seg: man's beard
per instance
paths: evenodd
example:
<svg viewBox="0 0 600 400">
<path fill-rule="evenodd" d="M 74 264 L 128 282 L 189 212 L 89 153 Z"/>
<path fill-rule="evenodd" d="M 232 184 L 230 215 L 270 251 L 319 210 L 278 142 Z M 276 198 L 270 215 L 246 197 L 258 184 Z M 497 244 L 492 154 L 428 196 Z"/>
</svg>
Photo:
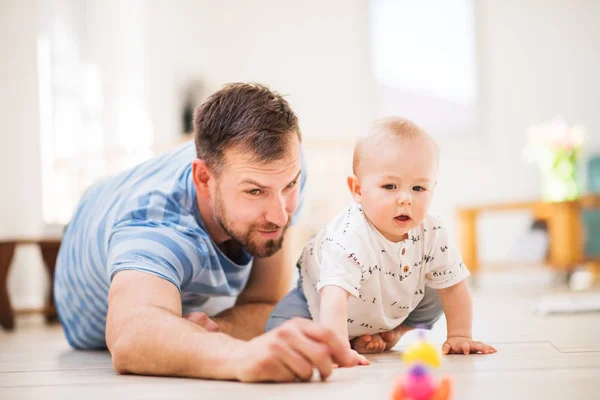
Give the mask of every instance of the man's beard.
<svg viewBox="0 0 600 400">
<path fill-rule="evenodd" d="M 283 246 L 284 235 L 290 224 L 292 218 L 288 218 L 288 222 L 283 228 L 280 237 L 276 239 L 272 239 L 260 242 L 253 238 L 253 235 L 260 235 L 257 230 L 272 231 L 282 228 L 276 224 L 268 223 L 262 225 L 252 224 L 245 233 L 233 229 L 234 224 L 228 220 L 224 205 L 220 193 L 215 196 L 215 218 L 225 232 L 232 238 L 237 241 L 253 256 L 259 258 L 265 258 L 274 255 Z"/>
</svg>

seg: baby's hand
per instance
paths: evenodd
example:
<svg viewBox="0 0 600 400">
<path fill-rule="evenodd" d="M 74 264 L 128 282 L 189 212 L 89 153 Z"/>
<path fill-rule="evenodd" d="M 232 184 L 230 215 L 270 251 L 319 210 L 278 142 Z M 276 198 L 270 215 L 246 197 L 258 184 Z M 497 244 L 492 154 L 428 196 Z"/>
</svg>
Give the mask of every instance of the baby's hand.
<svg viewBox="0 0 600 400">
<path fill-rule="evenodd" d="M 351 347 L 359 353 L 364 354 L 380 353 L 386 351 L 386 343 L 382 337 L 378 334 L 370 335 L 365 334 L 361 336 L 351 340 Z"/>
<path fill-rule="evenodd" d="M 484 354 L 490 354 L 498 352 L 494 347 L 478 341 L 474 341 L 470 338 L 466 337 L 448 337 L 446 341 L 442 346 L 442 352 L 444 355 L 451 354 L 466 354 L 476 353 L 480 352 Z"/>
</svg>

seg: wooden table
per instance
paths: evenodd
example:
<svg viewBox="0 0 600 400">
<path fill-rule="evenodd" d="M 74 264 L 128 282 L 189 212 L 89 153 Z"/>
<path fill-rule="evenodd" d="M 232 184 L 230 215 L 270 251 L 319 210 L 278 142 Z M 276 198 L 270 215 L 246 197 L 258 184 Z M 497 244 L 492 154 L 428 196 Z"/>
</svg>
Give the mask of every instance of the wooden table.
<svg viewBox="0 0 600 400">
<path fill-rule="evenodd" d="M 37 245 L 41 252 L 42 257 L 50 278 L 50 292 L 47 300 L 47 304 L 43 311 L 47 321 L 52 321 L 56 319 L 56 312 L 53 299 L 53 281 L 55 265 L 61 241 L 60 238 L 40 238 L 36 239 L 8 239 L 0 240 L 0 325 L 8 330 L 14 329 L 14 311 L 11 305 L 7 287 L 7 279 L 9 270 L 16 247 L 20 245 Z"/>
<path fill-rule="evenodd" d="M 522 210 L 530 210 L 536 220 L 544 221 L 547 225 L 549 240 L 549 253 L 547 263 L 557 270 L 568 271 L 572 270 L 584 262 L 594 260 L 587 260 L 584 255 L 583 228 L 581 217 L 581 213 L 584 208 L 600 208 L 600 194 L 590 194 L 583 196 L 580 200 L 563 202 L 546 202 L 540 201 L 494 204 L 462 208 L 458 210 L 460 248 L 463 259 L 466 265 L 472 273 L 477 273 L 480 267 L 477 249 L 477 233 L 476 224 L 478 216 L 483 213 Z"/>
</svg>

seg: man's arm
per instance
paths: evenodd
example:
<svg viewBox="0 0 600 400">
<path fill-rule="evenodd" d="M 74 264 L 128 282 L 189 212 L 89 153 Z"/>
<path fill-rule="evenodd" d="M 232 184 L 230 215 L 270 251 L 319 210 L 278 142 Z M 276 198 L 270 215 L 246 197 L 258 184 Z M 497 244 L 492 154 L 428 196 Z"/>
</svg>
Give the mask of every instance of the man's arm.
<svg viewBox="0 0 600 400">
<path fill-rule="evenodd" d="M 139 271 L 126 270 L 116 274 L 111 284 L 108 301 L 109 305 L 106 330 L 107 345 L 112 355 L 115 370 L 122 373 L 134 373 L 138 374 L 192 376 L 219 379 L 235 379 L 233 372 L 225 362 L 231 353 L 238 350 L 243 343 L 222 333 L 210 333 L 200 326 L 181 318 L 181 297 L 177 288 L 170 282 L 158 277 Z"/>
<path fill-rule="evenodd" d="M 181 317 L 181 300 L 179 292 L 173 284 L 159 277 L 139 271 L 126 270 L 117 273 L 111 284 L 106 332 L 107 345 L 112 355 L 113 365 L 117 372 L 150 375 L 179 376 L 248 381 L 293 381 L 298 378 L 306 380 L 312 378 L 313 368 L 317 368 L 323 378 L 331 374 L 333 361 L 347 367 L 358 365 L 360 358 L 355 354 L 350 353 L 336 335 L 330 330 L 306 320 L 298 319 L 290 321 L 268 333 L 248 342 L 237 340 L 223 333 L 209 332 L 200 326 Z"/>
<path fill-rule="evenodd" d="M 289 228 L 285 235 L 282 248 L 270 258 L 256 258 L 254 262 L 248 283 L 238 298 L 234 307 L 224 311 L 211 319 L 218 324 L 221 331 L 239 339 L 249 340 L 264 333 L 267 320 L 276 304 L 290 289 L 293 262 L 291 258 L 292 249 L 291 232 L 293 228 Z"/>
</svg>

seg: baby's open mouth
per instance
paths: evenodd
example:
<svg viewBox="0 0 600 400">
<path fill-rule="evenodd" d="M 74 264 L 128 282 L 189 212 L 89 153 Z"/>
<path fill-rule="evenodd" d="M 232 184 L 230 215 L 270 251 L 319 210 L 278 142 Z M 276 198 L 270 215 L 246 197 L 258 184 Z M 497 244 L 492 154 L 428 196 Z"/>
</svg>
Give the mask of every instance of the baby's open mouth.
<svg viewBox="0 0 600 400">
<path fill-rule="evenodd" d="M 401 221 L 407 221 L 411 219 L 408 215 L 404 214 L 400 215 L 399 215 L 394 218 L 398 220 Z"/>
</svg>

